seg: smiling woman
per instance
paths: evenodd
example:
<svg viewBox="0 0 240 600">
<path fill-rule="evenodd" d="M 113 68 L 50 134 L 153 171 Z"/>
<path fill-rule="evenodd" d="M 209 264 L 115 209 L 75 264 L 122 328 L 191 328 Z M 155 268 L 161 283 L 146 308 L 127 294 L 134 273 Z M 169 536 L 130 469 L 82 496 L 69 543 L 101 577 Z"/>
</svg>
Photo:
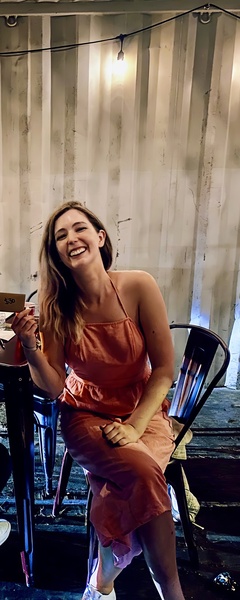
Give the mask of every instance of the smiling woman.
<svg viewBox="0 0 240 600">
<path fill-rule="evenodd" d="M 104 246 L 106 235 L 105 231 L 101 228 L 98 232 L 85 216 L 85 220 L 79 220 L 80 214 L 82 219 L 84 219 L 84 214 L 82 215 L 76 209 L 72 209 L 59 217 L 55 226 L 55 235 L 56 247 L 60 258 L 64 264 L 70 268 L 75 268 L 78 263 L 75 259 L 84 254 L 84 258 L 93 258 L 94 256 L 101 259 L 99 253 L 99 248 Z M 94 249 L 96 250 L 94 254 Z"/>
<path fill-rule="evenodd" d="M 96 530 L 99 542 L 98 564 L 83 595 L 83 600 L 115 600 L 114 579 L 142 550 L 160 597 L 166 600 L 183 600 L 176 563 L 174 525 L 164 472 L 174 447 L 174 436 L 171 419 L 167 415 L 169 404 L 165 397 L 173 381 L 173 348 L 164 301 L 155 280 L 148 273 L 140 271 L 111 271 L 112 247 L 109 237 L 101 221 L 80 203 L 68 202 L 55 211 L 46 225 L 40 252 L 40 270 L 41 280 L 39 294 L 41 349 L 37 351 L 33 318 L 26 309 L 14 318 L 13 327 L 22 342 L 34 382 L 53 397 L 59 396 L 62 432 L 67 448 L 74 459 L 87 470 L 93 496 L 90 518 Z M 65 381 L 65 363 L 72 369 Z"/>
<path fill-rule="evenodd" d="M 40 253 L 40 285 L 39 296 L 42 303 L 41 318 L 41 324 L 43 328 L 50 324 L 55 335 L 63 341 L 69 334 L 77 343 L 81 339 L 83 323 L 82 312 L 85 306 L 83 294 L 79 295 L 79 288 L 72 274 L 72 265 L 74 267 L 76 260 L 71 260 L 67 253 L 71 250 L 75 250 L 74 243 L 71 238 L 76 239 L 77 234 L 79 238 L 81 233 L 87 236 L 87 231 L 95 236 L 104 235 L 104 244 L 99 243 L 97 250 L 97 256 L 102 259 L 101 264 L 106 270 L 110 268 L 112 261 L 112 245 L 101 221 L 89 209 L 74 201 L 65 204 L 55 211 L 48 221 L 43 238 Z M 88 248 L 85 237 L 84 239 L 84 250 Z M 52 300 L 58 296 L 58 303 Z M 72 243 L 68 245 L 67 238 Z M 75 218 L 70 217 L 75 213 Z"/>
</svg>

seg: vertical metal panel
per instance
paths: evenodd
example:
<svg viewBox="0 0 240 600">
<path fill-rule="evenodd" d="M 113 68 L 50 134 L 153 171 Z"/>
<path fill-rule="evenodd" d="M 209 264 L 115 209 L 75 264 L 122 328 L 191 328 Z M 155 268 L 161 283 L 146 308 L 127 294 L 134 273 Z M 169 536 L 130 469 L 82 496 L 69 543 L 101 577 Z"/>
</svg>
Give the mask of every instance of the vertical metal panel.
<svg viewBox="0 0 240 600">
<path fill-rule="evenodd" d="M 73 49 L 52 52 L 48 50 L 16 56 L 1 57 L 1 132 L 0 159 L 1 181 L 0 216 L 0 290 L 31 292 L 37 285 L 38 253 L 43 224 L 53 209 L 67 199 L 79 199 L 102 218 L 113 240 L 115 250 L 114 269 L 146 269 L 156 278 L 165 298 L 170 321 L 190 321 L 209 326 L 231 344 L 232 360 L 227 381 L 230 386 L 236 386 L 239 372 L 239 311 L 240 279 L 239 275 L 240 217 L 239 187 L 240 181 L 240 28 L 239 21 L 224 14 L 213 14 L 209 24 L 203 24 L 192 14 L 152 29 L 146 28 L 162 19 L 160 14 L 116 15 L 83 15 L 64 17 L 20 17 L 16 27 L 8 28 L 0 18 L 0 51 L 35 50 L 75 43 L 86 44 Z M 142 32 L 124 39 L 124 48 L 127 71 L 121 76 L 114 71 L 119 45 L 117 41 L 92 44 L 87 42 L 109 38 L 145 28 Z"/>
</svg>

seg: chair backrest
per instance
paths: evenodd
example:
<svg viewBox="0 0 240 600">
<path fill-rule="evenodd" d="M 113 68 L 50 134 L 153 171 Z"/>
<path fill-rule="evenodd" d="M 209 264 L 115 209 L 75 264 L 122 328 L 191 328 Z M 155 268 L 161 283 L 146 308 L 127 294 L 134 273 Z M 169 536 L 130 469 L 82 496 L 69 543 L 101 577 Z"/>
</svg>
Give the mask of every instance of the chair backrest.
<svg viewBox="0 0 240 600">
<path fill-rule="evenodd" d="M 38 291 L 37 289 L 35 290 L 29 294 L 29 295 L 26 300 L 28 302 L 30 302 L 33 297 L 36 293 L 37 296 Z"/>
<path fill-rule="evenodd" d="M 230 353 L 228 348 L 224 341 L 215 333 L 210 330 L 197 325 L 187 324 L 171 324 L 169 329 L 185 329 L 188 333 L 188 337 L 170 407 L 168 414 L 176 419 L 184 425 L 177 437 L 175 443 L 177 447 L 199 412 L 214 388 L 226 371 L 230 360 Z M 221 365 L 217 372 L 208 383 L 208 386 L 204 388 L 204 384 L 209 373 L 214 358 L 217 352 L 218 348 L 222 349 Z"/>
</svg>

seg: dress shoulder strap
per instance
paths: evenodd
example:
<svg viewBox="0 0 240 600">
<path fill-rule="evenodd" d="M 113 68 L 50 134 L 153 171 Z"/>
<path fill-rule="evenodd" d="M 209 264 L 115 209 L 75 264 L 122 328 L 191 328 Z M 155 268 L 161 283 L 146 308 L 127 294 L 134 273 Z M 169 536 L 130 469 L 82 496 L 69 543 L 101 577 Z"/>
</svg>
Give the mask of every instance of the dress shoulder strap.
<svg viewBox="0 0 240 600">
<path fill-rule="evenodd" d="M 128 318 L 129 316 L 127 312 L 121 299 L 117 289 L 110 276 L 109 277 L 109 278 L 111 282 L 113 288 L 115 292 L 120 305 L 126 317 Z"/>
</svg>

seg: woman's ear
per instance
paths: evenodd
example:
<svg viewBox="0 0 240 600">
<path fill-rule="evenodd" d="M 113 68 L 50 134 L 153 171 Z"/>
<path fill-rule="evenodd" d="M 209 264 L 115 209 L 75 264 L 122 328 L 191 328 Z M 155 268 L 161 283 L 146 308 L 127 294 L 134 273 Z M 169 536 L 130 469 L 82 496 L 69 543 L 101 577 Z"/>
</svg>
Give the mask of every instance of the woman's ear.
<svg viewBox="0 0 240 600">
<path fill-rule="evenodd" d="M 106 237 L 106 232 L 103 230 L 99 230 L 98 234 L 99 238 L 99 247 L 103 247 L 105 243 Z"/>
</svg>

